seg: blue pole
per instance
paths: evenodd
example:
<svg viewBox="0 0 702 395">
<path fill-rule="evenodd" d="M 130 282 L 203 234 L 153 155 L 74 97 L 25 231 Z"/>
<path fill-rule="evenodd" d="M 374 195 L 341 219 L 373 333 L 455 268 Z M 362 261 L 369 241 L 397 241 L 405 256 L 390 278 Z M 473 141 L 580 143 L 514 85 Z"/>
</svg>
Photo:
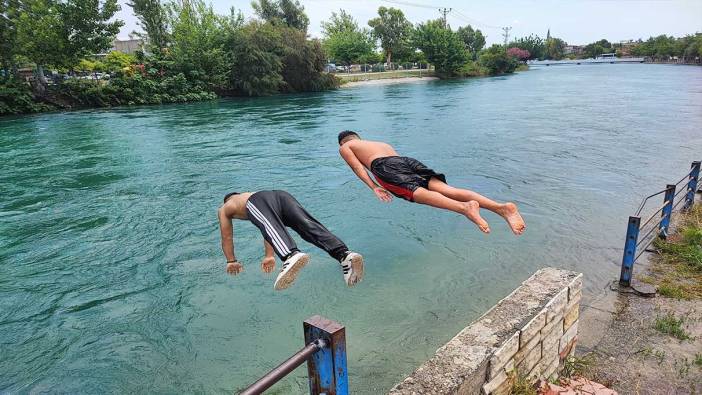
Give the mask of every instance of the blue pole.
<svg viewBox="0 0 702 395">
<path fill-rule="evenodd" d="M 629 218 L 625 243 L 619 284 L 623 286 L 630 286 L 631 278 L 633 270 L 633 267 L 636 255 L 636 248 L 639 234 L 640 218 L 641 217 L 631 216 Z"/>
<path fill-rule="evenodd" d="M 320 338 L 327 346 L 316 352 L 308 361 L 308 370 L 310 394 L 315 395 L 325 394 L 330 395 L 349 395 L 345 332 L 345 327 L 336 322 L 317 315 L 305 320 L 303 325 L 306 345 Z"/>
<path fill-rule="evenodd" d="M 675 193 L 676 185 L 672 184 L 668 184 L 666 187 L 666 191 L 664 196 L 664 200 L 665 206 L 662 211 L 662 218 L 660 222 L 659 229 L 659 237 L 663 239 L 667 238 L 673 206 L 673 201 L 675 197 Z"/>
<path fill-rule="evenodd" d="M 695 194 L 697 190 L 699 181 L 701 163 L 700 161 L 692 162 L 689 183 L 688 181 L 687 188 L 686 201 L 683 207 L 686 210 L 692 207 L 694 203 Z"/>
</svg>

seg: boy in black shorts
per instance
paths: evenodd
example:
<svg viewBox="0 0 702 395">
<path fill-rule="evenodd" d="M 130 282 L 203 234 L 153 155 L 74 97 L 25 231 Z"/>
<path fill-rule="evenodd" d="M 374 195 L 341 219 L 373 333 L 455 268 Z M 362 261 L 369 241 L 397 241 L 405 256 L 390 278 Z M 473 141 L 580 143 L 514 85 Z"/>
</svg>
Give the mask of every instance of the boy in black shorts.
<svg viewBox="0 0 702 395">
<path fill-rule="evenodd" d="M 358 177 L 368 186 L 381 201 L 389 202 L 393 195 L 411 201 L 453 211 L 465 216 L 476 224 L 485 233 L 491 232 L 488 223 L 480 216 L 479 209 L 484 208 L 494 212 L 503 217 L 516 235 L 521 235 L 526 227 L 515 203 L 499 203 L 470 190 L 453 187 L 447 184 L 445 176 L 432 170 L 417 160 L 412 158 L 399 156 L 392 146 L 386 143 L 366 140 L 362 140 L 355 131 L 342 131 L 338 137 L 340 154 Z M 378 184 L 368 175 L 368 170 L 373 174 Z"/>
</svg>

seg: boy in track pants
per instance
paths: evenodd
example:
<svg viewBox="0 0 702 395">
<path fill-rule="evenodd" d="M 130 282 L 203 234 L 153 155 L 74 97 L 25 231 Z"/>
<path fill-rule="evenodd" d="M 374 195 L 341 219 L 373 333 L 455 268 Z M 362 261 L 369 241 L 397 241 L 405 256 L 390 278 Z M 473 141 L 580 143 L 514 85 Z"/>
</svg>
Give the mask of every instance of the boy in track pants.
<svg viewBox="0 0 702 395">
<path fill-rule="evenodd" d="M 345 283 L 350 287 L 361 281 L 363 276 L 363 259 L 361 255 L 350 251 L 344 243 L 308 213 L 292 195 L 284 191 L 275 190 L 258 192 L 230 193 L 224 197 L 224 203 L 218 210 L 221 235 L 222 249 L 227 261 L 227 273 L 236 274 L 243 270 L 243 265 L 235 258 L 233 240 L 233 219 L 248 220 L 259 228 L 264 238 L 265 257 L 261 264 L 262 272 L 271 273 L 275 266 L 274 252 L 284 262 L 274 284 L 274 289 L 279 290 L 287 288 L 293 283 L 301 269 L 309 262 L 310 256 L 300 251 L 285 227 L 290 227 L 305 240 L 325 251 L 340 263 Z"/>
</svg>

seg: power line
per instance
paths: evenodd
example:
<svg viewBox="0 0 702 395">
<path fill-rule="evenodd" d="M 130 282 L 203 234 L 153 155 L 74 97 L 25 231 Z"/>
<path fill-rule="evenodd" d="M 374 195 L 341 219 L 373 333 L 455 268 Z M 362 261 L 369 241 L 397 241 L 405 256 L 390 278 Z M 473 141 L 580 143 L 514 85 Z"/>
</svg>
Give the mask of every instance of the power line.
<svg viewBox="0 0 702 395">
<path fill-rule="evenodd" d="M 503 31 L 504 45 L 508 45 L 507 44 L 509 41 L 510 32 L 512 28 L 513 27 L 503 27 L 502 29 Z"/>
<path fill-rule="evenodd" d="M 444 7 L 445 8 L 439 8 L 439 12 L 442 14 L 443 24 L 445 29 L 447 26 L 447 18 L 446 18 L 448 13 L 453 9 L 449 8 L 448 9 Z"/>
<path fill-rule="evenodd" d="M 496 29 L 501 29 L 501 27 L 493 25 L 490 25 L 479 21 L 473 18 L 469 17 L 462 13 L 458 10 L 454 10 L 454 12 L 457 16 L 456 15 L 457 18 L 469 23 L 470 24 L 487 28 Z"/>
<path fill-rule="evenodd" d="M 390 3 L 412 6 L 422 8 L 431 9 L 435 9 L 435 6 L 431 6 L 423 4 L 416 3 L 404 1 L 396 0 L 380 0 L 382 1 Z"/>
</svg>

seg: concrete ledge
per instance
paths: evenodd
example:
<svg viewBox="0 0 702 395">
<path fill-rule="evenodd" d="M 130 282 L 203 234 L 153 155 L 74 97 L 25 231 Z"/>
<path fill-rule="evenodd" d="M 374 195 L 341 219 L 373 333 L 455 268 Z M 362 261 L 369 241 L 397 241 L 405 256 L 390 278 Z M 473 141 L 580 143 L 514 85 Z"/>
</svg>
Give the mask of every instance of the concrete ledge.
<svg viewBox="0 0 702 395">
<path fill-rule="evenodd" d="M 577 312 L 582 288 L 582 275 L 575 272 L 552 268 L 546 268 L 538 271 L 508 296 L 438 349 L 435 355 L 389 392 L 393 395 L 446 394 L 508 394 L 514 374 L 532 377 L 547 377 L 555 373 L 561 359 L 559 352 L 571 353 L 577 338 Z M 568 319 L 568 327 L 564 328 L 564 317 Z"/>
</svg>

